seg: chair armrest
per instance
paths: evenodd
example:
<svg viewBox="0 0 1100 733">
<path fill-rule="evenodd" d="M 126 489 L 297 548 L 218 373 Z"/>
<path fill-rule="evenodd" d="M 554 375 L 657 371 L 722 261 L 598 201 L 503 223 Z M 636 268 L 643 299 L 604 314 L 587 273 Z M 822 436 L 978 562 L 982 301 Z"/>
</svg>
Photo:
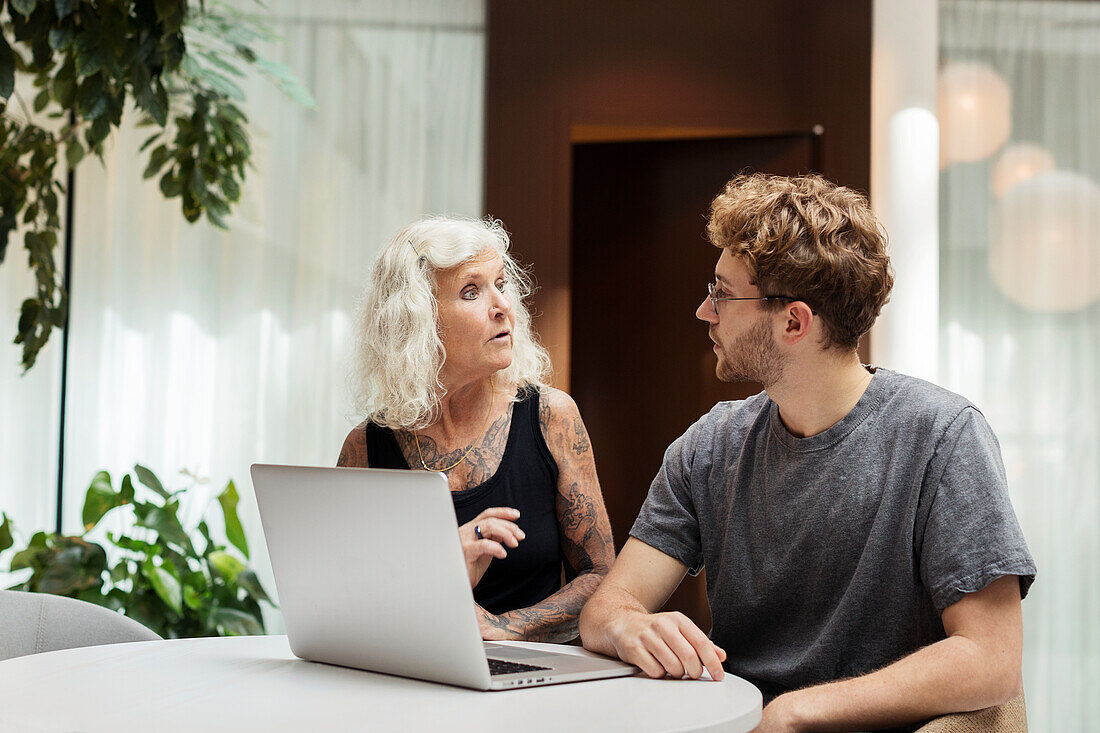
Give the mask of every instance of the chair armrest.
<svg viewBox="0 0 1100 733">
<path fill-rule="evenodd" d="M 1022 694 L 1004 704 L 971 712 L 951 714 L 933 719 L 919 729 L 916 733 L 1027 733 L 1027 724 L 1024 698 Z"/>
</svg>

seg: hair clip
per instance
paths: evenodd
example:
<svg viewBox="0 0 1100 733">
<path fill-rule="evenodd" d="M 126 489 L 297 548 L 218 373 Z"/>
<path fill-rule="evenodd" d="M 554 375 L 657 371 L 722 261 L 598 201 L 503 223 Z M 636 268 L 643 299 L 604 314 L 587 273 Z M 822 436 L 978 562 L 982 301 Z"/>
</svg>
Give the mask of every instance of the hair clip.
<svg viewBox="0 0 1100 733">
<path fill-rule="evenodd" d="M 418 264 L 423 265 L 426 261 L 426 256 L 420 254 L 411 240 L 406 240 L 408 244 L 414 251 L 418 258 Z"/>
</svg>

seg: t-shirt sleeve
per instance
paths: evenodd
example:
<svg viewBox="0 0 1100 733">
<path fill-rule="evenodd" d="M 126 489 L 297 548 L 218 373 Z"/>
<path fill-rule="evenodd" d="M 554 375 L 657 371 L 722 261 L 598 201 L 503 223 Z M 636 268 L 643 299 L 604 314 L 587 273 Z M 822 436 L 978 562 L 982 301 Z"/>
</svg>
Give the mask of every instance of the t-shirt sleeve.
<svg viewBox="0 0 1100 733">
<path fill-rule="evenodd" d="M 1006 477 L 997 440 L 991 428 L 977 409 L 967 406 L 950 424 L 940 440 L 926 476 L 925 495 L 927 499 L 923 536 L 920 548 L 920 574 L 936 608 L 941 612 L 967 594 L 981 590 L 997 578 L 1008 575 L 1019 576 L 1021 597 L 1025 597 L 1035 577 L 1036 569 L 1009 499 Z"/>
<path fill-rule="evenodd" d="M 669 446 L 664 455 L 661 467 L 651 485 L 647 497 L 629 534 L 686 565 L 691 575 L 697 575 L 703 567 L 699 522 L 692 493 L 691 479 L 697 440 L 702 431 L 701 426 L 705 416 Z"/>
</svg>

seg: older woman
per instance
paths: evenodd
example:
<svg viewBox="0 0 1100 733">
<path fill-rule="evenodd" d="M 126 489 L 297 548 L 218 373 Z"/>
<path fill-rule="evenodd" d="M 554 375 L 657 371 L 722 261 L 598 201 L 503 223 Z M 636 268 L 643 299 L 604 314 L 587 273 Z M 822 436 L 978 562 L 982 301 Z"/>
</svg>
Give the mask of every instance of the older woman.
<svg viewBox="0 0 1100 733">
<path fill-rule="evenodd" d="M 545 384 L 550 367 L 547 353 L 533 338 L 523 298 L 530 293 L 529 280 L 508 253 L 509 238 L 499 222 L 432 218 L 409 225 L 384 248 L 375 264 L 363 299 L 358 364 L 359 407 L 367 419 L 347 436 L 338 465 L 440 471 L 447 474 L 484 639 L 563 641 L 576 638 L 579 612 L 609 569 L 614 555 L 610 527 L 599 486 L 589 438 L 573 399 Z M 409 517 L 409 541 L 416 541 L 416 517 Z"/>
</svg>

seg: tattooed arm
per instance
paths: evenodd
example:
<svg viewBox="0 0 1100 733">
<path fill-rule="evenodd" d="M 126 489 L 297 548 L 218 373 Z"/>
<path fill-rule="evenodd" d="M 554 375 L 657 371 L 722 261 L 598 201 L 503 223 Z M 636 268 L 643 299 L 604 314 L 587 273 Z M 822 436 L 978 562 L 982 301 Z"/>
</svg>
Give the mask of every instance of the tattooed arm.
<svg viewBox="0 0 1100 733">
<path fill-rule="evenodd" d="M 337 467 L 368 467 L 368 457 L 366 439 L 366 421 L 352 429 L 344 441 L 337 463 Z"/>
<path fill-rule="evenodd" d="M 570 396 L 560 390 L 548 389 L 541 394 L 539 420 L 543 435 L 559 469 L 556 504 L 561 546 L 567 565 L 567 577 L 573 578 L 558 591 L 536 605 L 495 616 L 478 606 L 479 622 L 485 639 L 563 642 L 577 638 L 579 613 L 608 572 L 614 559 L 611 529 L 599 486 L 590 440 L 576 405 Z"/>
</svg>

